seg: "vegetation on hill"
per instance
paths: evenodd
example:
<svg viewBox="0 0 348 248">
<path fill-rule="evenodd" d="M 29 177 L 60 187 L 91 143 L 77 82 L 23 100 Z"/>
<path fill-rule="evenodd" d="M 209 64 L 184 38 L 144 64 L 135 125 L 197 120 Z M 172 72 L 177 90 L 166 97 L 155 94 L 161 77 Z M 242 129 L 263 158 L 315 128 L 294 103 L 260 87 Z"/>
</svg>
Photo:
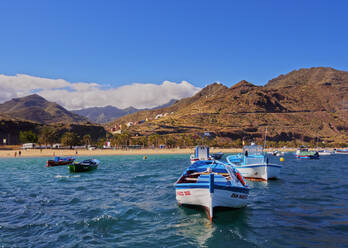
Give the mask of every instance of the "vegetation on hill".
<svg viewBox="0 0 348 248">
<path fill-rule="evenodd" d="M 285 144 L 297 146 L 304 143 L 325 145 L 344 144 L 348 139 L 348 72 L 340 71 L 331 68 L 320 67 L 294 71 L 271 80 L 264 86 L 256 86 L 246 81 L 242 81 L 229 88 L 221 84 L 217 83 L 208 86 L 192 97 L 180 100 L 168 108 L 153 110 L 142 111 L 122 117 L 113 122 L 106 125 L 107 130 L 115 130 L 120 129 L 127 132 L 132 139 L 149 144 L 149 136 L 158 135 L 163 141 L 158 143 L 170 140 L 180 140 L 184 137 L 199 137 L 197 143 L 205 139 L 213 145 L 224 146 L 239 140 L 247 142 L 255 141 L 260 143 L 264 139 L 266 127 L 269 144 Z M 177 141 L 177 145 L 191 142 Z"/>
<path fill-rule="evenodd" d="M 76 144 L 84 144 L 84 135 L 90 135 L 89 144 L 95 143 L 106 135 L 105 129 L 101 126 L 88 123 L 86 118 L 70 112 L 59 105 L 55 103 L 49 102 L 40 96 L 35 94 L 26 97 L 13 99 L 2 104 L 0 104 L 0 138 L 1 144 L 4 143 L 13 145 L 23 143 L 38 143 L 44 145 L 57 143 L 61 143 L 64 133 L 73 133 L 76 137 L 73 143 Z"/>
<path fill-rule="evenodd" d="M 180 100 L 169 106 L 136 112 L 122 117 L 113 122 L 107 123 L 104 127 L 88 123 L 85 118 L 70 112 L 55 103 L 51 103 L 37 95 L 33 95 L 16 99 L 0 104 L 0 140 L 6 140 L 6 144 L 16 144 L 27 141 L 35 141 L 41 144 L 63 143 L 69 146 L 80 144 L 97 144 L 101 145 L 108 140 L 115 146 L 122 147 L 131 145 L 146 147 L 158 147 L 163 145 L 167 147 L 188 146 L 203 144 L 212 146 L 239 147 L 252 141 L 262 144 L 267 130 L 268 146 L 297 146 L 303 144 L 326 146 L 347 146 L 348 136 L 348 72 L 322 67 L 313 68 L 296 70 L 285 75 L 281 75 L 271 80 L 264 86 L 256 86 L 246 81 L 242 81 L 229 88 L 219 83 L 214 83 L 204 88 L 194 96 Z M 105 129 L 113 134 L 106 133 Z"/>
<path fill-rule="evenodd" d="M 101 126 L 94 125 L 90 124 L 65 124 L 59 123 L 47 125 L 48 124 L 41 124 L 27 121 L 15 120 L 0 119 L 0 144 L 3 144 L 3 141 L 6 140 L 6 144 L 11 145 L 26 143 L 37 143 L 43 145 L 51 145 L 57 143 L 61 143 L 63 135 L 68 132 L 74 133 L 77 137 L 79 141 L 75 145 L 93 144 L 97 144 L 99 140 L 106 137 L 106 133 L 105 129 Z"/>
</svg>

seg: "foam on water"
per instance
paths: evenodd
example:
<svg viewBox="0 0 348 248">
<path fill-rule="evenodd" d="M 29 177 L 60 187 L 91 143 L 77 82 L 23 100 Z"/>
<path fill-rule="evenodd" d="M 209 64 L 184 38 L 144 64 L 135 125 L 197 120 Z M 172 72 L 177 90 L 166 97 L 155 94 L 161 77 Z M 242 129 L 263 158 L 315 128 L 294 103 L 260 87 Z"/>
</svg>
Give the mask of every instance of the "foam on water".
<svg viewBox="0 0 348 248">
<path fill-rule="evenodd" d="M 56 175 L 55 178 L 69 178 L 80 177 L 80 175 L 71 175 L 73 176 L 69 175 Z"/>
</svg>

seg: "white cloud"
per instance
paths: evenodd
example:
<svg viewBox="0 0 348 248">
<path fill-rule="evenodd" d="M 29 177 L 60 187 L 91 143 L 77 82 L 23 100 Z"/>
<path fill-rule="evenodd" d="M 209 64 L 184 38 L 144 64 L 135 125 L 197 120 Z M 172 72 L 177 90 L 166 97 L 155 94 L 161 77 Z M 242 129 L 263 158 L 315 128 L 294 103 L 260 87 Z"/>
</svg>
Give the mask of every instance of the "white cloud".
<svg viewBox="0 0 348 248">
<path fill-rule="evenodd" d="M 159 85 L 155 84 L 134 83 L 129 85 L 122 86 L 118 88 L 105 88 L 102 84 L 81 82 L 72 83 L 62 79 L 52 79 L 36 77 L 22 74 L 18 74 L 15 76 L 9 76 L 0 74 L 0 102 L 4 102 L 13 98 L 20 97 L 31 94 L 34 92 L 44 97 L 49 101 L 57 102 L 59 104 L 70 110 L 91 107 L 101 107 L 109 105 L 115 106 L 121 108 L 125 108 L 131 106 L 138 108 L 148 108 L 153 107 L 167 103 L 170 99 L 179 99 L 192 96 L 201 89 L 185 81 L 178 83 L 166 81 Z"/>
</svg>

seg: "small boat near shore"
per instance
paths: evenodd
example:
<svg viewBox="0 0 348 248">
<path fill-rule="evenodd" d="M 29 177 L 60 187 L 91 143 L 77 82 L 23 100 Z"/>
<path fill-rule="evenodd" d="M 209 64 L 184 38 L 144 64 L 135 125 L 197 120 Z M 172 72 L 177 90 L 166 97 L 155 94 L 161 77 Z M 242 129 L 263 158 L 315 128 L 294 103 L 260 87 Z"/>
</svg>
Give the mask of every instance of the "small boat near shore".
<svg viewBox="0 0 348 248">
<path fill-rule="evenodd" d="M 335 152 L 335 154 L 348 154 L 348 149 L 336 149 Z"/>
<path fill-rule="evenodd" d="M 215 159 L 216 160 L 220 160 L 224 155 L 224 153 L 220 152 L 216 153 L 211 154 L 211 158 Z"/>
<path fill-rule="evenodd" d="M 240 173 L 230 165 L 219 161 L 211 161 L 207 160 L 205 161 L 197 161 L 187 168 L 175 183 L 176 199 L 179 205 L 192 205 L 204 207 L 207 211 L 209 219 L 212 220 L 214 216 L 214 209 L 221 207 L 228 208 L 240 208 L 246 206 L 249 193 L 249 188 Z"/>
<path fill-rule="evenodd" d="M 250 146 L 243 146 L 243 153 L 240 153 L 228 156 L 226 157 L 227 162 L 236 168 L 245 179 L 255 180 L 266 181 L 270 179 L 275 179 L 279 178 L 280 173 L 281 165 L 273 164 L 269 163 L 269 159 L 264 151 L 262 146 L 252 143 Z"/>
<path fill-rule="evenodd" d="M 91 171 L 97 169 L 97 168 L 100 163 L 100 161 L 96 159 L 88 159 L 81 162 L 74 162 L 74 163 L 69 165 L 69 168 L 70 172 L 84 172 Z"/>
<path fill-rule="evenodd" d="M 267 152 L 267 154 L 270 154 L 274 156 L 281 157 L 279 156 L 283 156 L 286 154 L 282 151 L 274 150 L 276 151 Z"/>
<path fill-rule="evenodd" d="M 75 158 L 73 157 L 56 157 L 52 160 L 47 160 L 46 165 L 46 167 L 49 167 L 60 166 L 72 164 L 75 160 Z"/>
<path fill-rule="evenodd" d="M 319 156 L 325 156 L 332 155 L 332 152 L 328 150 L 319 150 L 318 152 Z"/>
<path fill-rule="evenodd" d="M 297 149 L 295 156 L 298 158 L 309 159 L 319 159 L 319 153 L 316 151 L 309 151 L 308 148 L 304 147 L 299 147 L 301 148 Z"/>
</svg>

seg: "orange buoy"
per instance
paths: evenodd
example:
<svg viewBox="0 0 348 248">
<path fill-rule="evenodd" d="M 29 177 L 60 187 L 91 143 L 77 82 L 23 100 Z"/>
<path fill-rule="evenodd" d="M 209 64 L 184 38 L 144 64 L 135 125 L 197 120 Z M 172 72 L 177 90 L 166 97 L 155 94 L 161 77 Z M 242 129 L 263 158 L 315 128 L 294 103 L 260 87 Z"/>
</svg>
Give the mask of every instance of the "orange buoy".
<svg viewBox="0 0 348 248">
<path fill-rule="evenodd" d="M 243 185 L 244 187 L 246 184 L 239 172 L 236 172 L 236 175 L 239 180 Z"/>
</svg>

